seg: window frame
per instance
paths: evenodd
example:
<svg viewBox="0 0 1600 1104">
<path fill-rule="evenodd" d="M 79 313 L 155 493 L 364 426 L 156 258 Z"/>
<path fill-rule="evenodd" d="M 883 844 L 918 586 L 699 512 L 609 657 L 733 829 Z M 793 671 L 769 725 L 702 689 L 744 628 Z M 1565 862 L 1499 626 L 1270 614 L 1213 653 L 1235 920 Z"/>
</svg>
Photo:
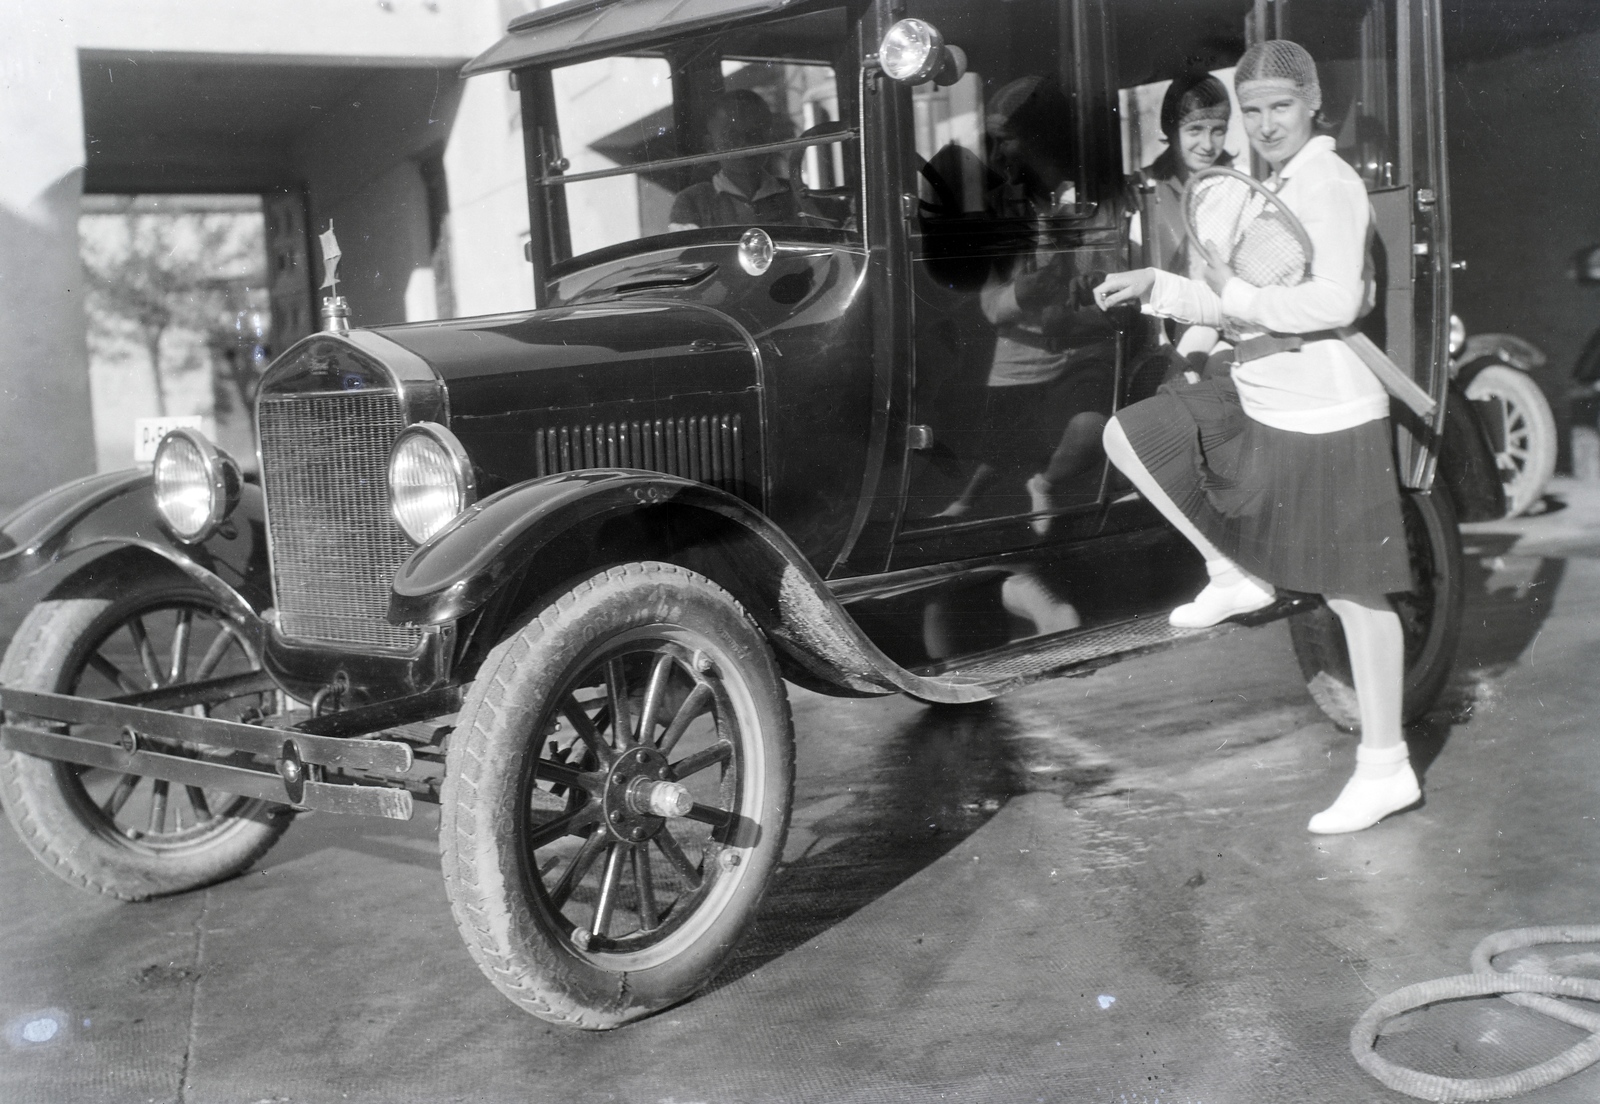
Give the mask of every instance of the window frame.
<svg viewBox="0 0 1600 1104">
<path fill-rule="evenodd" d="M 522 99 L 530 228 L 527 257 L 534 264 L 536 301 L 540 307 L 547 303 L 549 283 L 571 273 L 638 253 L 679 246 L 734 240 L 747 226 L 709 227 L 649 234 L 573 254 L 566 185 L 690 168 L 723 160 L 733 153 L 774 155 L 799 150 L 843 147 L 846 169 L 854 173 L 855 208 L 861 213 L 867 205 L 863 135 L 865 102 L 859 37 L 864 0 L 848 0 L 840 4 L 725 26 L 659 44 L 562 60 L 556 64 L 518 70 L 513 77 Z M 832 69 L 841 117 L 829 131 L 806 137 L 797 136 L 733 150 L 692 153 L 576 173 L 565 172 L 554 83 L 555 70 L 608 57 L 651 57 L 665 59 L 672 75 L 672 115 L 678 134 L 691 133 L 698 117 L 684 58 L 698 54 L 696 66 L 720 69 L 724 62 L 768 62 L 826 66 Z M 744 34 L 764 26 L 830 10 L 841 11 L 850 32 L 830 56 L 804 57 L 757 57 L 747 49 L 707 55 L 707 49 L 733 32 Z M 804 242 L 862 245 L 864 220 L 858 216 L 855 230 L 800 224 L 782 226 L 782 237 Z"/>
</svg>

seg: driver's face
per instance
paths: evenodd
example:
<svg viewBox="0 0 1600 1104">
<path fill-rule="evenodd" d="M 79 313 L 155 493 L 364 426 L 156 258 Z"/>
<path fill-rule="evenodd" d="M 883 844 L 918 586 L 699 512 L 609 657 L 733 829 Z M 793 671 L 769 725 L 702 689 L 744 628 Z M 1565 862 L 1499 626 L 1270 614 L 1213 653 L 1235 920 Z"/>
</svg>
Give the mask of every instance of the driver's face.
<svg viewBox="0 0 1600 1104">
<path fill-rule="evenodd" d="M 761 144 L 770 140 L 771 128 L 771 118 L 753 109 L 717 108 L 708 125 L 708 133 L 713 150 L 720 151 Z"/>
<path fill-rule="evenodd" d="M 706 127 L 712 151 L 723 151 L 763 144 L 771 140 L 772 122 L 770 115 L 752 108 L 736 105 L 718 107 Z M 724 158 L 719 164 L 722 171 L 732 173 L 736 178 L 745 175 L 756 176 L 766 161 L 766 154 L 753 156 Z"/>
</svg>

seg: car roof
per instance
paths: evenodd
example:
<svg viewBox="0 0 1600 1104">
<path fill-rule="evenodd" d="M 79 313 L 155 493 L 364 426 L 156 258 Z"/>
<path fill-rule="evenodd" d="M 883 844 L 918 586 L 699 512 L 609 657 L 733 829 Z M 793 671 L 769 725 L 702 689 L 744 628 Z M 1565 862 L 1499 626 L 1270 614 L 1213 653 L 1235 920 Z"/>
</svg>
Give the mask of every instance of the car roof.
<svg viewBox="0 0 1600 1104">
<path fill-rule="evenodd" d="M 510 22 L 505 37 L 463 67 L 462 77 L 533 64 L 564 61 L 645 44 L 672 35 L 790 9 L 816 6 L 817 0 L 570 0 L 522 15 Z"/>
</svg>

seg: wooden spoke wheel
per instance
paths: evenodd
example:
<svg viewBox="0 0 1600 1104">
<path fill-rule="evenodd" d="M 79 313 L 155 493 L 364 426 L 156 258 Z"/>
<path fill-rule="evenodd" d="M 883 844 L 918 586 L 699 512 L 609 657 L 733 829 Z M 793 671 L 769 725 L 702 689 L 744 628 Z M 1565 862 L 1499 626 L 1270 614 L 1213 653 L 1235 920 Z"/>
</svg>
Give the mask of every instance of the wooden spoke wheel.
<svg viewBox="0 0 1600 1104">
<path fill-rule="evenodd" d="M 506 995 L 536 1015 L 595 1028 L 610 1027 L 685 998 L 708 983 L 750 920 L 782 848 L 792 790 L 792 734 L 786 697 L 765 641 L 734 600 L 707 579 L 671 565 L 645 562 L 614 569 L 587 581 L 546 607 L 502 643 L 481 669 L 450 742 L 441 829 L 446 881 L 461 930 L 481 968 Z"/>
<path fill-rule="evenodd" d="M 264 854 L 288 826 L 289 808 L 216 790 L 34 757 L 20 752 L 0 751 L 0 792 L 15 828 L 45 865 L 69 881 L 122 898 L 139 899 L 196 888 L 238 873 Z M 95 698 L 105 698 L 260 669 L 260 660 L 244 632 L 201 585 L 174 571 L 116 563 L 93 566 L 58 589 L 29 613 L 7 650 L 0 674 L 3 683 Z M 194 713 L 240 719 L 272 711 L 272 694 L 255 693 L 212 707 L 191 706 Z M 203 752 L 177 742 L 144 737 L 148 747 L 168 754 L 198 756 Z"/>
</svg>

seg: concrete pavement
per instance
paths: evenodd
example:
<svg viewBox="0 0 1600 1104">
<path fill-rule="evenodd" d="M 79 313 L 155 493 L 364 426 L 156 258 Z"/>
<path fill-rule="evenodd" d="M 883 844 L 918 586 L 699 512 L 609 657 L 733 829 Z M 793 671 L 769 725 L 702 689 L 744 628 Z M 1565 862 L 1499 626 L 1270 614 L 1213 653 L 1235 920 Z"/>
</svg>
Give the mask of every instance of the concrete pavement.
<svg viewBox="0 0 1600 1104">
<path fill-rule="evenodd" d="M 307 815 L 251 873 L 204 892 L 146 905 L 122 905 L 78 892 L 37 866 L 9 831 L 0 832 L 0 1100 L 217 1104 L 438 1101 L 1062 1101 L 1106 1104 L 1402 1101 L 1356 1068 L 1347 1051 L 1348 1028 L 1375 997 L 1407 983 L 1466 971 L 1468 951 L 1485 933 L 1514 926 L 1599 921 L 1600 745 L 1590 723 L 1600 705 L 1600 490 L 1568 481 L 1554 486 L 1551 513 L 1469 533 L 1469 610 L 1457 673 L 1439 708 L 1408 734 L 1426 787 L 1426 806 L 1351 837 L 1311 837 L 1303 827 L 1348 776 L 1355 742 L 1326 723 L 1305 694 L 1281 623 L 1028 689 L 985 709 L 931 710 L 904 699 L 841 701 L 794 692 L 801 767 L 788 860 L 752 937 L 709 993 L 651 1019 L 602 1036 L 551 1027 L 512 1008 L 477 973 L 454 931 L 437 866 L 434 809 L 405 824 Z M 1579 1034 L 1492 999 L 1410 1015 L 1382 1045 L 1385 1055 L 1444 1074 L 1479 1077 L 1534 1063 L 1571 1044 Z M 1533 1104 L 1600 1099 L 1600 1068 L 1523 1098 Z M 1545 950 L 1563 971 L 1600 975 L 1593 947 Z"/>
</svg>

